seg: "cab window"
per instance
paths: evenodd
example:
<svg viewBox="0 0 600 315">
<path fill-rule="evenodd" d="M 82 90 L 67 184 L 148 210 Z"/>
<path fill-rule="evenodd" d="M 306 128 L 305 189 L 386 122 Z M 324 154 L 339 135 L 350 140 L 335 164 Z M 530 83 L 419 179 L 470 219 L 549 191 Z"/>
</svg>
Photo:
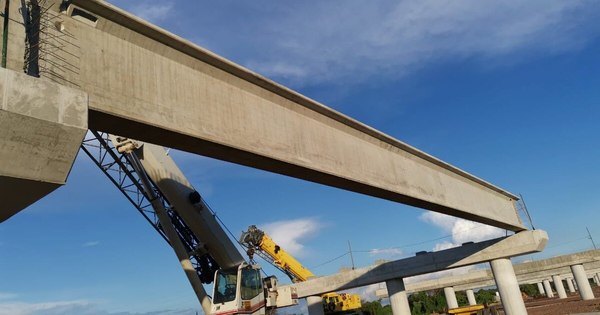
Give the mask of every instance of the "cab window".
<svg viewBox="0 0 600 315">
<path fill-rule="evenodd" d="M 241 289 L 241 296 L 242 300 L 249 300 L 255 297 L 263 291 L 262 286 L 262 282 L 259 270 L 249 266 L 246 268 L 242 269 L 241 280 L 242 278 Z"/>
<path fill-rule="evenodd" d="M 215 283 L 215 287 L 213 301 L 214 304 L 227 302 L 235 300 L 236 296 L 237 272 L 237 267 L 232 269 L 224 270 L 219 270 L 217 273 L 217 278 Z"/>
</svg>

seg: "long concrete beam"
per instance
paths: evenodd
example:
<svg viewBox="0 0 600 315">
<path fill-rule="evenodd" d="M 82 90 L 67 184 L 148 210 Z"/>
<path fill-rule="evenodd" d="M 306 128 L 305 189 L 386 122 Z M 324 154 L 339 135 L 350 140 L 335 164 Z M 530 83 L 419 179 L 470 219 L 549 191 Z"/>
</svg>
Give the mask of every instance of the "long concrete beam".
<svg viewBox="0 0 600 315">
<path fill-rule="evenodd" d="M 84 91 L 89 95 L 89 124 L 91 128 L 315 182 L 411 205 L 516 231 L 525 229 L 515 208 L 516 196 L 487 182 L 238 65 L 136 17 L 104 1 L 72 0 L 69 6 L 62 5 L 62 1 L 54 0 L 51 8 L 41 17 L 49 26 L 40 36 L 44 43 L 57 42 L 50 53 L 40 52 L 45 57 L 40 62 L 39 76 Z M 25 32 L 18 2 L 13 1 L 9 37 L 10 48 L 8 66 L 14 70 L 31 69 L 33 63 L 23 64 Z"/>
<path fill-rule="evenodd" d="M 539 230 L 525 231 L 510 236 L 477 243 L 467 244 L 460 247 L 429 253 L 385 263 L 378 265 L 344 272 L 329 276 L 319 277 L 303 282 L 290 285 L 296 288 L 299 297 L 304 297 L 323 294 L 323 293 L 360 287 L 393 279 L 402 278 L 485 262 L 501 258 L 512 257 L 542 251 L 548 240 L 547 232 Z"/>
<path fill-rule="evenodd" d="M 527 283 L 531 281 L 551 278 L 552 275 L 569 274 L 571 271 L 569 267 L 576 264 L 583 264 L 586 270 L 600 268 L 600 250 L 590 250 L 587 251 L 564 255 L 559 256 L 546 259 L 518 264 L 514 266 L 515 273 L 520 283 Z M 459 283 L 457 289 L 464 289 L 485 287 L 494 285 L 494 279 L 490 276 L 467 284 Z"/>
<path fill-rule="evenodd" d="M 533 261 L 514 265 L 514 270 L 520 284 L 531 283 L 535 283 L 545 279 L 549 279 L 554 275 L 560 275 L 571 274 L 570 265 L 583 264 L 587 273 L 600 268 L 600 250 L 591 250 L 587 251 L 564 255 L 541 260 Z M 406 281 L 406 291 L 409 293 L 426 291 L 448 287 L 453 287 L 457 291 L 487 287 L 496 285 L 493 276 L 491 269 L 484 269 L 470 271 L 466 274 L 448 276 L 416 282 L 412 282 Z M 383 297 L 387 296 L 387 289 L 378 289 L 377 295 Z"/>
</svg>

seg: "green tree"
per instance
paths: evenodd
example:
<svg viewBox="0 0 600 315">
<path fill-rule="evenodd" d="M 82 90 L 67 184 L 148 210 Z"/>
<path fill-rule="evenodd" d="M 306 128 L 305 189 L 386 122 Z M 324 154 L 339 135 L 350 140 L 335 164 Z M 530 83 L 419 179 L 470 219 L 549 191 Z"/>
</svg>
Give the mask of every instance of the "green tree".
<svg viewBox="0 0 600 315">
<path fill-rule="evenodd" d="M 520 285 L 520 291 L 531 297 L 536 297 L 540 295 L 538 291 L 537 285 L 529 284 L 523 284 L 525 285 Z"/>
<path fill-rule="evenodd" d="M 458 305 L 460 306 L 464 306 L 468 305 L 468 300 L 466 294 L 466 292 L 462 291 L 460 291 L 455 293 Z"/>
<path fill-rule="evenodd" d="M 381 303 L 381 298 L 380 300 L 374 301 L 362 301 L 361 304 L 362 304 L 361 311 L 373 315 L 392 315 L 391 305 L 382 306 Z"/>
<path fill-rule="evenodd" d="M 489 289 L 487 290 L 481 289 L 483 290 L 480 290 L 475 293 L 476 297 L 476 299 L 479 303 L 488 304 L 494 303 L 495 301 L 496 294 L 494 293 L 497 292 L 493 289 Z"/>
</svg>

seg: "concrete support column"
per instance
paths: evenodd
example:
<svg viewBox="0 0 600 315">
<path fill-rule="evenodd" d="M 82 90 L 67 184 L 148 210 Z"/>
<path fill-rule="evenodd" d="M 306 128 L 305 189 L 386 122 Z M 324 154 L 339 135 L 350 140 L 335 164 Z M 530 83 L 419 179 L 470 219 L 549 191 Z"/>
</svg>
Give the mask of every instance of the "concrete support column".
<svg viewBox="0 0 600 315">
<path fill-rule="evenodd" d="M 554 275 L 552 276 L 555 288 L 560 299 L 568 298 L 567 297 L 567 295 L 563 285 L 562 278 L 558 275 Z"/>
<path fill-rule="evenodd" d="M 574 278 L 571 279 L 571 280 L 576 291 L 579 291 L 579 289 L 576 282 Z"/>
<path fill-rule="evenodd" d="M 596 285 L 598 286 L 600 282 L 597 275 L 595 273 L 593 276 L 593 280 Z"/>
<path fill-rule="evenodd" d="M 541 282 L 539 282 L 537 283 L 538 291 L 541 295 L 545 295 L 546 294 L 543 286 Z"/>
<path fill-rule="evenodd" d="M 470 306 L 477 305 L 477 302 L 475 297 L 474 292 L 472 289 L 468 289 L 467 291 L 466 289 L 466 294 L 468 301 L 468 302 Z"/>
<path fill-rule="evenodd" d="M 308 307 L 308 311 L 309 315 L 324 315 L 323 302 L 323 300 L 321 296 L 310 296 L 306 298 L 306 299 Z"/>
<path fill-rule="evenodd" d="M 579 265 L 574 265 L 570 266 L 572 272 L 580 295 L 583 300 L 590 300 L 595 298 L 590 285 L 588 281 L 588 277 L 582 264 L 577 264 Z"/>
<path fill-rule="evenodd" d="M 547 280 L 543 280 L 543 285 L 546 292 L 546 296 L 550 298 L 553 298 L 554 296 L 552 289 L 550 285 L 549 280 L 545 279 Z"/>
<path fill-rule="evenodd" d="M 528 314 L 522 297 L 517 279 L 510 259 L 506 258 L 502 258 L 500 259 L 492 260 L 490 263 L 493 275 L 499 292 L 504 311 L 506 315 L 519 315 Z"/>
<path fill-rule="evenodd" d="M 393 315 L 411 315 L 411 313 L 403 279 L 399 278 L 386 281 L 386 285 L 392 310 Z"/>
<path fill-rule="evenodd" d="M 568 290 L 569 288 L 569 293 L 574 293 L 576 292 L 573 284 L 573 280 L 572 278 L 568 278 L 566 279 Z"/>
<path fill-rule="evenodd" d="M 455 292 L 453 287 L 446 287 L 445 289 L 444 287 L 444 292 L 447 303 L 448 309 L 458 308 L 458 303 L 456 297 Z"/>
</svg>

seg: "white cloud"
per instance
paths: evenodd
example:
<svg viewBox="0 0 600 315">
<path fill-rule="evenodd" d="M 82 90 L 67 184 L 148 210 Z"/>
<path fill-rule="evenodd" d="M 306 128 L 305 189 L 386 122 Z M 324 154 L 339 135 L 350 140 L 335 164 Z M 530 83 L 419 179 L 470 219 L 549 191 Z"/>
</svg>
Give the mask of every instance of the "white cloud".
<svg viewBox="0 0 600 315">
<path fill-rule="evenodd" d="M 517 61 L 518 53 L 521 57 L 561 53 L 580 49 L 600 33 L 600 26 L 595 22 L 599 15 L 598 2 L 590 1 L 549 1 L 541 0 L 527 1 L 438 1 L 422 0 L 369 2 L 340 0 L 315 3 L 308 5 L 296 4 L 293 9 L 279 10 L 270 19 L 252 24 L 257 30 L 253 42 L 261 41 L 254 46 L 264 48 L 247 54 L 243 63 L 260 73 L 277 78 L 292 79 L 301 83 L 345 79 L 365 80 L 365 75 L 384 75 L 401 76 L 432 63 L 476 58 L 487 64 L 504 63 L 502 57 L 509 56 L 511 62 Z M 249 41 L 240 37 L 239 42 Z"/>
<path fill-rule="evenodd" d="M 82 247 L 92 247 L 96 246 L 100 244 L 100 241 L 90 241 L 88 242 L 87 242 L 83 244 L 82 243 Z"/>
<path fill-rule="evenodd" d="M 135 6 L 131 8 L 131 12 L 135 15 L 147 21 L 155 23 L 159 21 L 164 20 L 170 16 L 171 16 L 174 5 L 172 2 L 162 1 L 158 4 L 143 3 Z"/>
<path fill-rule="evenodd" d="M 74 301 L 59 301 L 35 303 L 16 302 L 6 303 L 0 303 L 0 315 L 195 315 L 196 311 L 191 309 L 183 310 L 166 310 L 154 311 L 143 313 L 119 312 L 110 312 L 103 310 L 93 303 L 83 300 L 76 300 Z"/>
<path fill-rule="evenodd" d="M 403 253 L 401 249 L 397 248 L 385 248 L 381 249 L 373 249 L 369 251 L 369 255 L 372 256 L 379 256 L 394 257 L 398 257 L 402 255 Z"/>
<path fill-rule="evenodd" d="M 306 254 L 303 243 L 317 234 L 322 225 L 316 218 L 303 218 L 301 219 L 278 221 L 261 225 L 261 227 L 275 242 L 292 255 L 300 257 Z"/>
<path fill-rule="evenodd" d="M 385 283 L 377 283 L 366 286 L 357 288 L 344 291 L 341 291 L 347 293 L 354 294 L 358 294 L 361 298 L 361 300 L 366 301 L 374 301 L 379 299 L 380 298 L 376 296 L 376 291 L 381 288 L 385 288 Z"/>
<path fill-rule="evenodd" d="M 424 221 L 432 224 L 440 228 L 445 233 L 450 233 L 451 235 L 452 242 L 445 241 L 435 245 L 434 250 L 441 250 L 459 246 L 464 243 L 469 241 L 478 242 L 503 236 L 507 233 L 504 230 L 491 226 L 463 219 L 454 217 L 439 213 L 430 211 L 422 214 L 419 218 Z"/>
<path fill-rule="evenodd" d="M 457 247 L 458 246 L 460 245 L 456 244 L 452 243 L 453 242 L 443 241 L 445 242 L 438 243 L 434 246 L 433 251 L 439 251 Z"/>
</svg>

